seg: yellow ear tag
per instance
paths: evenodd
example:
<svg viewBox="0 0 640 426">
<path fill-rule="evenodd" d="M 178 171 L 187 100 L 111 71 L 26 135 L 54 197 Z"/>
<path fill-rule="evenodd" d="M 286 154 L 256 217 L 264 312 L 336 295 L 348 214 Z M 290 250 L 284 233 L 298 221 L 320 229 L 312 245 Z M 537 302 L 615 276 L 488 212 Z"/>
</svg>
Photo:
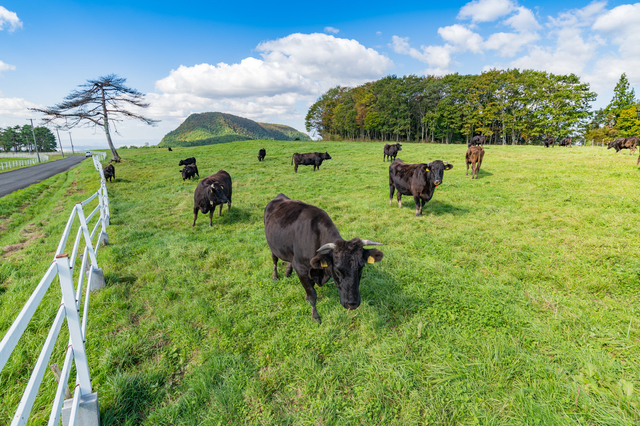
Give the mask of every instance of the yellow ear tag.
<svg viewBox="0 0 640 426">
<path fill-rule="evenodd" d="M 367 263 L 371 264 L 375 263 L 375 259 L 371 256 L 369 256 L 367 260 Z"/>
<path fill-rule="evenodd" d="M 328 265 L 326 261 L 322 260 L 321 262 L 321 266 L 324 267 L 328 267 Z"/>
<path fill-rule="evenodd" d="M 428 173 L 429 169 L 425 167 L 425 171 L 427 171 Z"/>
</svg>

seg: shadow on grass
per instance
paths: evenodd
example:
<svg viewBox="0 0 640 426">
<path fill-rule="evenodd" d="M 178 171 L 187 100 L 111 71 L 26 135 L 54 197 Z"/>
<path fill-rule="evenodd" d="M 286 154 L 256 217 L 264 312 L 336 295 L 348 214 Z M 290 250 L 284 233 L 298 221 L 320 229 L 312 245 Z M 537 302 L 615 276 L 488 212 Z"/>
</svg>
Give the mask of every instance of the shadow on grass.
<svg viewBox="0 0 640 426">
<path fill-rule="evenodd" d="M 130 285 L 136 282 L 138 278 L 133 275 L 123 275 L 121 276 L 116 273 L 110 272 L 104 274 L 105 276 L 105 284 L 107 287 L 115 285 L 120 284 L 120 283 Z"/>
<path fill-rule="evenodd" d="M 432 200 L 423 206 L 423 216 L 431 214 L 436 215 L 451 214 L 455 216 L 460 216 L 469 213 L 469 209 L 458 207 L 448 203 L 436 200 Z M 412 209 L 415 214 L 415 203 L 405 202 L 405 199 L 403 197 L 403 206 L 401 210 L 408 209 Z M 413 199 L 407 197 L 406 201 Z"/>
<path fill-rule="evenodd" d="M 391 276 L 376 267 L 371 267 L 364 270 L 360 285 L 360 292 L 362 301 L 360 309 L 366 304 L 370 307 L 376 318 L 374 322 L 376 328 L 385 328 L 392 327 L 397 325 L 426 306 L 431 305 L 426 291 L 423 298 L 415 295 L 407 295 Z M 322 292 L 323 300 L 318 302 L 317 307 L 321 318 L 324 310 L 326 312 L 328 306 L 336 306 L 348 313 L 340 304 L 340 297 L 333 278 L 324 285 L 323 291 L 317 286 L 318 293 Z"/>
<path fill-rule="evenodd" d="M 107 185 L 111 184 L 111 183 L 115 184 L 116 183 L 128 183 L 133 182 L 125 178 L 121 178 L 117 177 L 119 178 L 115 178 L 111 181 L 107 181 Z"/>
</svg>

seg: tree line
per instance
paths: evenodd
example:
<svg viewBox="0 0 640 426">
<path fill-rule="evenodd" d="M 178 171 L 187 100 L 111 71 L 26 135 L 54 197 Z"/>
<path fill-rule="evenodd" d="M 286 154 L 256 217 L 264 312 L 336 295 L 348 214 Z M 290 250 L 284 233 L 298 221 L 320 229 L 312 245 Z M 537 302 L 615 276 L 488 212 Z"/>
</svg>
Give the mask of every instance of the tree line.
<svg viewBox="0 0 640 426">
<path fill-rule="evenodd" d="M 5 152 L 35 151 L 34 138 L 34 133 L 37 147 L 40 152 L 52 152 L 56 150 L 57 146 L 57 141 L 55 136 L 51 130 L 46 127 L 37 126 L 32 130 L 32 125 L 27 125 L 21 126 L 17 125 L 12 127 L 10 126 L 4 128 L 0 128 L 0 149 Z"/>
<path fill-rule="evenodd" d="M 421 77 L 411 75 L 400 77 L 393 75 L 352 88 L 339 86 L 329 89 L 310 108 L 306 116 L 305 124 L 308 132 L 315 133 L 325 139 L 442 142 L 446 143 L 467 142 L 475 135 L 485 135 L 489 143 L 517 144 L 541 142 L 545 136 L 565 137 L 583 134 L 591 123 L 590 102 L 596 99 L 596 94 L 574 74 L 558 75 L 542 71 L 510 69 L 506 70 L 491 70 L 478 75 L 465 75 L 453 74 L 442 77 L 431 76 Z"/>
</svg>

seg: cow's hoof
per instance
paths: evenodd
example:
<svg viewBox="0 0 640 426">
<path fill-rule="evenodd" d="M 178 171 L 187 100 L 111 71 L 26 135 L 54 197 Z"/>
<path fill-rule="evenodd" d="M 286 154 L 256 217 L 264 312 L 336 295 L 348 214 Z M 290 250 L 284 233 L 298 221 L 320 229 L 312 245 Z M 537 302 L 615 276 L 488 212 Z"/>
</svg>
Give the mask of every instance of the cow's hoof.
<svg viewBox="0 0 640 426">
<path fill-rule="evenodd" d="M 320 317 L 318 315 L 317 317 L 315 316 L 312 318 L 319 324 L 323 323 L 322 322 Z"/>
<path fill-rule="evenodd" d="M 272 279 L 273 281 L 277 281 L 279 278 L 277 274 L 275 273 L 273 274 L 272 275 Z"/>
</svg>

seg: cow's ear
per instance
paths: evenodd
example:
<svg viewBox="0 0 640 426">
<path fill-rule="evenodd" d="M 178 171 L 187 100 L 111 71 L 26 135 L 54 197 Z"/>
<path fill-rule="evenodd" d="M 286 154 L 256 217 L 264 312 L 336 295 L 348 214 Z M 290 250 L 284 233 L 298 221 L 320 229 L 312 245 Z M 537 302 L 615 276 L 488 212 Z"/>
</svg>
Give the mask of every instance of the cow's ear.
<svg viewBox="0 0 640 426">
<path fill-rule="evenodd" d="M 329 251 L 321 253 L 312 258 L 310 262 L 312 269 L 321 269 L 329 267 L 332 263 L 333 255 L 333 250 L 329 250 Z"/>
<path fill-rule="evenodd" d="M 445 163 L 445 170 L 449 170 L 453 168 L 453 165 L 448 163 Z"/>
<path fill-rule="evenodd" d="M 430 170 L 427 164 L 423 164 L 422 166 L 424 167 L 424 171 L 427 172 L 431 171 Z"/>
<path fill-rule="evenodd" d="M 383 252 L 377 249 L 363 249 L 363 258 L 366 264 L 367 263 L 373 263 L 380 262 L 385 254 Z"/>
</svg>

